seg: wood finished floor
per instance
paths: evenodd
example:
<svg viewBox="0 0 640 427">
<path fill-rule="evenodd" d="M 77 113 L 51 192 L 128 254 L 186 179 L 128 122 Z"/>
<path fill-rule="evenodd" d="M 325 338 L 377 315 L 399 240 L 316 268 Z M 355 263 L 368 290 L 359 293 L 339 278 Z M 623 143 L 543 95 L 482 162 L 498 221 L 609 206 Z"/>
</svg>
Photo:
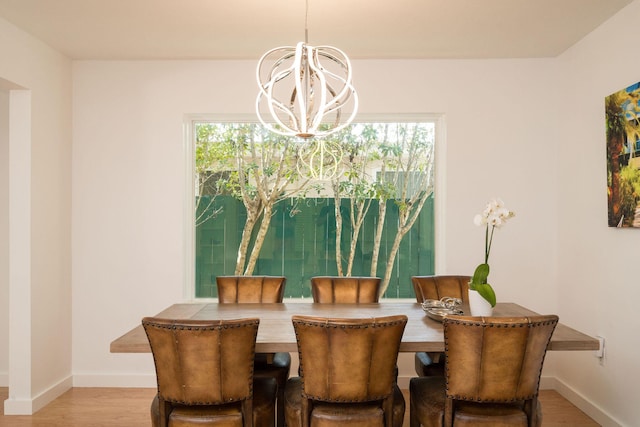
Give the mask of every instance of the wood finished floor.
<svg viewBox="0 0 640 427">
<path fill-rule="evenodd" d="M 127 427 L 150 426 L 149 413 L 149 404 L 155 393 L 155 389 L 143 388 L 136 389 L 126 388 L 73 388 L 32 416 L 8 416 L 3 413 L 4 404 L 0 408 L 0 426 L 17 427 L 96 427 L 100 426 Z M 540 395 L 543 411 L 543 427 L 595 427 L 600 426 L 555 391 L 543 390 Z M 8 395 L 8 389 L 0 387 L 0 401 L 4 402 Z M 409 427 L 408 412 L 403 425 Z M 404 391 L 408 409 L 408 392 Z"/>
</svg>

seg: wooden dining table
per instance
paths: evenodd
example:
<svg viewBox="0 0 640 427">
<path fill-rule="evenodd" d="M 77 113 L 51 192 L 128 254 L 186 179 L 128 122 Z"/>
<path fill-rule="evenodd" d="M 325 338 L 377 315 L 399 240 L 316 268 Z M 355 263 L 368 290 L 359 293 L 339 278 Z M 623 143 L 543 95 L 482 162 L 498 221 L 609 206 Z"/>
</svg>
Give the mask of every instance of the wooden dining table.
<svg viewBox="0 0 640 427">
<path fill-rule="evenodd" d="M 380 303 L 368 304 L 315 304 L 311 302 L 293 302 L 262 304 L 219 304 L 215 302 L 199 303 L 180 303 L 172 305 L 159 313 L 150 313 L 149 316 L 173 319 L 198 319 L 202 320 L 252 318 L 260 318 L 260 323 L 256 343 L 256 352 L 268 353 L 281 352 L 297 352 L 296 338 L 291 320 L 292 315 L 306 315 L 331 318 L 368 318 L 402 314 L 408 317 L 399 352 L 444 352 L 444 340 L 442 323 L 427 316 L 421 305 L 415 302 L 384 300 Z M 548 350 L 564 351 L 599 350 L 599 340 L 559 322 L 554 332 Z M 151 351 L 142 325 L 140 324 L 111 342 L 110 353 L 145 353 Z M 531 316 L 539 314 L 517 304 L 504 302 L 496 305 L 493 315 L 506 317 Z M 462 305 L 462 309 L 468 314 L 468 306 Z"/>
</svg>

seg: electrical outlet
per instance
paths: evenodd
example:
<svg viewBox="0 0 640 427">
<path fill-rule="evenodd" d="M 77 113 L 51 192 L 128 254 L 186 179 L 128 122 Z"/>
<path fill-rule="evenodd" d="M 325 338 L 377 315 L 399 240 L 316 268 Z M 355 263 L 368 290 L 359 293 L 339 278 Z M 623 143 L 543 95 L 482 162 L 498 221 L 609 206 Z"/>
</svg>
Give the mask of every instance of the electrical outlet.
<svg viewBox="0 0 640 427">
<path fill-rule="evenodd" d="M 594 354 L 596 358 L 602 359 L 604 356 L 604 351 L 605 341 L 604 337 L 600 336 L 596 336 L 599 342 L 599 350 L 597 350 Z"/>
</svg>

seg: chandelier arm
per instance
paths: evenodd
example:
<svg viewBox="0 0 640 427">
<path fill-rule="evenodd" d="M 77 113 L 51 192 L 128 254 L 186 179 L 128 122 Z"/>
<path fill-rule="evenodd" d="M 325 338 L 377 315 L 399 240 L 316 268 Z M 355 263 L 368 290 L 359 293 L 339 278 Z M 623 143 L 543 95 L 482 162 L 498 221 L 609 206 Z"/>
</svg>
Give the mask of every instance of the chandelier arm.
<svg viewBox="0 0 640 427">
<path fill-rule="evenodd" d="M 273 79 L 274 74 L 281 64 L 295 56 L 295 53 L 290 52 L 283 55 L 277 60 L 274 63 L 269 73 L 270 80 L 274 80 Z M 288 68 L 289 72 L 285 75 L 278 78 L 278 79 L 274 81 L 277 82 L 291 74 L 295 68 L 292 66 Z"/>
<path fill-rule="evenodd" d="M 333 129 L 339 125 L 342 114 L 341 109 L 344 104 L 338 103 L 326 108 L 322 116 L 326 116 L 331 112 L 335 111 L 335 119 L 333 125 L 330 129 Z M 326 87 L 328 92 L 334 97 L 336 93 L 332 86 L 328 83 L 326 83 Z"/>
<path fill-rule="evenodd" d="M 276 84 L 290 75 L 294 72 L 293 66 L 280 71 L 278 71 L 278 67 L 287 60 L 294 56 L 291 52 L 292 47 L 286 47 L 273 49 L 265 54 L 261 59 L 257 67 L 256 76 L 261 93 L 259 95 L 256 101 L 256 112 L 261 123 L 270 130 L 281 135 L 289 135 L 294 130 L 282 120 L 276 109 L 287 116 L 290 121 L 297 124 L 297 119 L 294 113 L 283 103 L 273 97 L 273 90 Z M 269 71 L 269 75 L 270 79 L 264 84 L 261 79 L 261 73 L 264 59 L 273 53 L 284 49 L 284 53 L 277 59 L 275 63 Z M 268 105 L 269 111 L 277 124 L 287 130 L 286 132 L 277 130 L 272 124 L 267 123 L 262 116 L 260 110 L 260 106 L 264 96 L 265 101 Z"/>
<path fill-rule="evenodd" d="M 354 118 L 357 113 L 358 105 L 358 100 L 357 93 L 355 92 L 353 93 L 354 99 L 354 107 L 348 119 L 341 124 L 337 126 L 326 131 L 319 131 L 314 135 L 317 137 L 323 137 L 339 131 L 345 128 L 350 125 Z"/>
<path fill-rule="evenodd" d="M 323 73 L 335 79 L 343 84 L 342 88 L 338 94 L 329 102 L 329 105 L 335 102 L 339 102 L 342 100 L 347 101 L 351 95 L 355 91 L 351 83 L 351 68 L 343 62 L 336 57 L 320 52 L 319 54 L 335 62 L 347 71 L 347 76 L 348 77 L 344 78 L 336 74 L 325 68 L 320 64 L 320 67 Z"/>
<path fill-rule="evenodd" d="M 294 68 L 293 66 L 287 68 L 288 72 L 281 72 L 275 75 L 279 76 L 274 81 L 274 74 L 278 69 L 282 63 L 294 56 L 291 52 L 286 52 L 278 59 L 275 62 L 272 66 L 268 74 L 270 78 L 265 84 L 261 78 L 262 74 L 262 68 L 264 64 L 264 61 L 269 54 L 269 53 L 274 52 L 281 49 L 294 49 L 289 47 L 282 48 L 273 49 L 262 57 L 257 66 L 256 71 L 256 79 L 259 87 L 262 89 L 270 84 L 276 83 L 286 77 L 293 72 Z"/>
<path fill-rule="evenodd" d="M 265 85 L 270 85 L 268 84 L 274 85 L 279 82 L 279 81 L 284 79 L 293 73 L 295 71 L 291 68 L 290 68 L 282 72 L 276 72 L 277 70 L 278 69 L 275 68 L 271 69 L 269 75 L 270 79 L 269 80 Z"/>
<path fill-rule="evenodd" d="M 305 51 L 305 44 L 301 42 L 296 45 L 295 74 L 295 93 L 298 94 L 293 96 L 292 101 L 297 101 L 296 103 L 300 116 L 298 123 L 298 128 L 301 134 L 308 135 L 308 113 L 306 104 L 308 100 L 307 96 L 309 93 L 308 89 L 309 85 L 309 79 L 308 55 L 307 57 L 306 64 L 304 60 L 305 52 L 307 56 L 309 51 Z M 305 82 L 305 86 L 303 89 L 303 79 Z"/>
<path fill-rule="evenodd" d="M 259 93 L 256 100 L 256 112 L 259 120 L 262 124 L 264 126 L 272 132 L 285 136 L 292 136 L 292 131 L 288 126 L 284 125 L 277 115 L 272 114 L 272 118 L 276 121 L 278 125 L 282 126 L 286 131 L 278 130 L 273 124 L 268 122 L 262 117 L 262 113 L 260 111 L 260 102 L 263 95 L 262 93 Z M 283 107 L 280 107 L 283 111 L 291 115 L 292 113 L 287 109 Z M 290 116 L 294 119 L 295 119 L 295 116 Z"/>
<path fill-rule="evenodd" d="M 330 132 L 325 132 L 321 135 L 317 135 L 320 136 L 325 136 L 331 133 L 334 133 L 339 131 L 345 128 L 349 125 L 351 124 L 357 113 L 358 107 L 359 106 L 357 94 L 355 91 L 353 92 L 354 106 L 348 119 L 346 120 L 341 124 L 334 128 L 332 128 Z"/>
<path fill-rule="evenodd" d="M 272 92 L 273 86 L 269 86 L 269 90 L 267 93 L 268 107 L 270 112 L 272 116 L 276 121 L 279 125 L 287 129 L 296 129 L 299 124 L 297 118 L 294 113 L 291 109 L 281 102 L 274 98 Z M 276 109 L 285 114 L 293 123 L 294 127 L 288 125 L 281 119 L 279 114 L 277 114 Z"/>
<path fill-rule="evenodd" d="M 282 46 L 270 50 L 264 54 L 262 56 L 259 60 L 256 70 L 256 75 L 258 84 L 262 87 L 261 71 L 264 64 L 267 58 L 274 53 L 279 51 L 283 51 L 283 53 L 278 60 L 275 61 L 273 66 L 271 72 L 285 60 L 293 56 L 290 51 L 296 49 L 291 46 Z"/>
<path fill-rule="evenodd" d="M 347 101 L 351 98 L 352 93 L 356 93 L 350 85 L 346 85 L 347 88 L 351 88 L 350 92 L 343 96 L 343 99 L 339 99 L 336 94 L 336 92 L 328 82 L 326 85 L 328 89 L 332 96 L 331 101 L 326 104 L 325 109 L 324 115 L 325 115 L 333 111 L 342 109 L 346 105 Z"/>
<path fill-rule="evenodd" d="M 256 102 L 256 109 L 259 119 L 263 125 L 267 126 L 270 130 L 274 130 L 274 126 L 266 124 L 266 120 L 264 120 L 260 111 L 260 105 L 263 95 L 264 97 L 272 117 L 281 127 L 290 131 L 294 131 L 298 125 L 298 120 L 293 112 L 283 103 L 273 97 L 273 91 L 276 83 L 292 73 L 294 72 L 293 66 L 279 72 L 279 73 L 274 74 L 275 69 L 271 70 L 272 79 L 264 85 L 259 81 L 260 92 Z M 284 121 L 280 119 L 280 115 L 276 111 L 276 109 L 284 114 L 294 123 L 295 127 L 292 127 L 284 123 Z M 287 136 L 290 133 L 284 133 L 276 132 Z M 260 66 L 257 72 L 259 73 Z"/>
<path fill-rule="evenodd" d="M 309 67 L 313 72 L 313 73 L 318 79 L 318 84 L 313 86 L 315 92 L 316 86 L 319 91 L 320 99 L 317 110 L 313 116 L 312 123 L 312 128 L 317 129 L 321 122 L 325 114 L 325 110 L 327 105 L 327 82 L 324 74 L 317 64 L 317 51 L 311 47 L 308 47 L 308 61 Z"/>
<path fill-rule="evenodd" d="M 345 53 L 341 50 L 332 46 L 320 46 L 316 48 L 320 54 L 320 55 L 332 60 L 340 65 L 347 73 L 346 80 L 351 82 L 352 78 L 352 70 L 351 63 L 349 59 Z M 336 52 L 340 55 L 335 55 L 330 53 L 332 51 Z"/>
</svg>

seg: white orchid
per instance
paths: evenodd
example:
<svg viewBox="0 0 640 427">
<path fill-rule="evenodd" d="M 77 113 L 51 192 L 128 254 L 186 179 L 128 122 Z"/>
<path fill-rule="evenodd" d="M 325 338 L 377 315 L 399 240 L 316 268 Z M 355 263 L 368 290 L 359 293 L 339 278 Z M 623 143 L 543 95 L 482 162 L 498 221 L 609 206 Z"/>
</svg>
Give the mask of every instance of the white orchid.
<svg viewBox="0 0 640 427">
<path fill-rule="evenodd" d="M 515 216 L 515 213 L 505 208 L 502 200 L 498 198 L 494 198 L 489 201 L 481 214 L 475 215 L 473 220 L 475 225 L 485 227 L 485 254 L 484 263 L 479 265 L 475 271 L 470 284 L 470 289 L 478 291 L 492 306 L 495 306 L 496 300 L 495 293 L 491 285 L 487 283 L 487 279 L 489 272 L 489 266 L 488 261 L 495 228 L 500 228 L 510 218 Z"/>
<path fill-rule="evenodd" d="M 514 212 L 509 210 L 504 207 L 504 202 L 500 199 L 496 198 L 489 201 L 486 207 L 482 213 L 474 216 L 474 224 L 478 226 L 487 225 L 495 226 L 499 228 L 508 219 L 514 216 Z"/>
</svg>

